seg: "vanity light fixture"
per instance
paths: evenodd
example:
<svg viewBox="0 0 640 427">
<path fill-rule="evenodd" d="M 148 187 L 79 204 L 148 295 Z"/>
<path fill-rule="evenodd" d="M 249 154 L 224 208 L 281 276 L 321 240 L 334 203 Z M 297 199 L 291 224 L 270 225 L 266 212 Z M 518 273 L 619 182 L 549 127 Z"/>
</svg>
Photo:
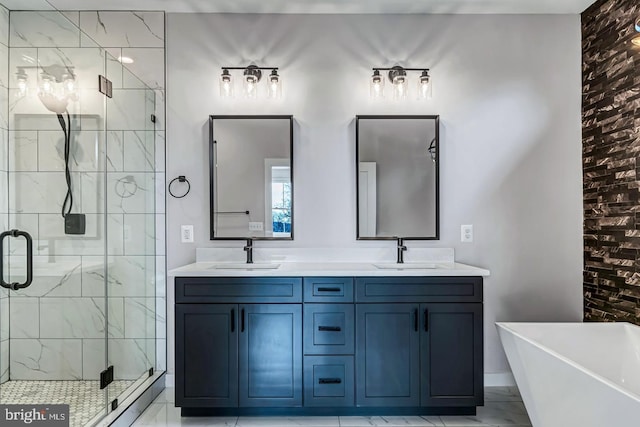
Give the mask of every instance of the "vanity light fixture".
<svg viewBox="0 0 640 427">
<path fill-rule="evenodd" d="M 34 69 L 40 72 L 38 87 L 38 96 L 45 106 L 50 110 L 57 113 L 61 113 L 65 111 L 69 101 L 78 101 L 77 84 L 77 79 L 74 73 L 73 67 L 63 66 L 56 64 L 49 66 L 18 66 L 15 76 L 17 84 L 17 88 L 16 97 L 21 98 L 28 96 L 29 82 L 29 77 L 26 70 L 30 69 Z"/>
<path fill-rule="evenodd" d="M 282 83 L 280 75 L 278 73 L 278 67 L 260 67 L 252 64 L 246 67 L 222 67 L 222 73 L 220 77 L 220 96 L 228 98 L 233 97 L 234 91 L 234 84 L 233 77 L 230 71 L 237 70 L 242 70 L 243 74 L 242 79 L 243 93 L 246 98 L 251 99 L 255 99 L 259 96 L 261 91 L 259 83 L 262 79 L 262 70 L 272 70 L 267 79 L 267 97 L 271 99 L 280 98 L 282 93 Z"/>
<path fill-rule="evenodd" d="M 406 99 L 409 91 L 408 86 L 408 79 L 407 72 L 419 71 L 421 74 L 418 79 L 418 99 L 430 99 L 432 96 L 432 79 L 427 68 L 406 68 L 399 66 L 395 66 L 390 68 L 373 68 L 373 74 L 370 79 L 370 94 L 372 98 L 384 98 L 384 79 L 380 72 L 384 71 L 388 72 L 388 78 L 391 83 L 393 94 L 393 98 L 397 100 Z"/>
<path fill-rule="evenodd" d="M 640 35 L 639 33 L 636 37 L 631 40 L 632 43 L 637 46 L 640 46 Z M 636 21 L 635 26 L 635 28 L 636 32 L 640 33 L 640 18 Z"/>
</svg>

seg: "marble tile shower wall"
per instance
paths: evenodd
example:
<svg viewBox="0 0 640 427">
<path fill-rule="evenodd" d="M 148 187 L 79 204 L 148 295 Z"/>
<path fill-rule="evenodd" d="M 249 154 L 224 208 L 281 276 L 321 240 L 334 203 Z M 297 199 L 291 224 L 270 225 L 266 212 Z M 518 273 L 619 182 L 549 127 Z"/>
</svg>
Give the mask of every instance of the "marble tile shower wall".
<svg viewBox="0 0 640 427">
<path fill-rule="evenodd" d="M 637 0 L 600 0 L 582 14 L 583 50 L 583 157 L 584 197 L 584 291 L 585 319 L 592 321 L 624 321 L 640 324 L 640 191 L 640 137 L 637 130 L 640 120 L 640 95 L 637 88 L 640 81 L 640 49 L 629 41 L 636 35 L 634 24 L 640 15 L 640 5 Z"/>
<path fill-rule="evenodd" d="M 15 79 L 8 78 L 9 113 L 0 116 L 0 126 L 5 123 L 9 130 L 6 157 L 9 193 L 7 211 L 10 225 L 30 232 L 34 239 L 35 280 L 29 288 L 10 294 L 10 359 L 11 379 L 45 380 L 96 379 L 104 364 L 106 325 L 109 338 L 109 364 L 114 364 L 117 379 L 135 379 L 150 367 L 165 369 L 165 266 L 164 155 L 165 151 L 164 104 L 164 12 L 33 12 L 11 11 L 10 16 L 9 41 L 9 76 L 20 66 L 72 65 L 77 72 L 79 100 L 70 104 L 73 134 L 71 164 L 75 200 L 73 211 L 87 214 L 86 236 L 66 236 L 60 211 L 66 190 L 63 155 L 64 140 L 56 116 L 45 109 L 36 95 L 39 76 L 36 69 L 28 69 L 29 95 L 20 97 Z M 106 74 L 113 83 L 113 98 L 107 101 L 98 91 L 97 74 Z M 108 257 L 108 302 L 104 297 L 104 266 L 105 240 Z M 24 254 L 24 245 L 12 244 L 10 257 L 18 259 Z M 136 61 L 125 67 L 115 58 L 129 56 Z M 150 119 L 153 113 L 157 118 L 155 125 Z M 108 231 L 104 237 L 104 220 Z"/>
<path fill-rule="evenodd" d="M 9 11 L 0 4 L 0 152 L 6 152 L 8 144 L 8 60 L 9 16 Z M 9 366 L 8 362 L 9 350 L 8 309 L 8 292 L 4 289 L 0 289 L 0 384 L 9 379 Z M 3 205 L 6 201 L 8 196 L 6 183 L 7 181 L 7 167 L 6 163 L 0 161 L 0 212 L 7 212 Z M 4 231 L 7 226 L 7 214 L 0 213 L 0 226 Z"/>
</svg>

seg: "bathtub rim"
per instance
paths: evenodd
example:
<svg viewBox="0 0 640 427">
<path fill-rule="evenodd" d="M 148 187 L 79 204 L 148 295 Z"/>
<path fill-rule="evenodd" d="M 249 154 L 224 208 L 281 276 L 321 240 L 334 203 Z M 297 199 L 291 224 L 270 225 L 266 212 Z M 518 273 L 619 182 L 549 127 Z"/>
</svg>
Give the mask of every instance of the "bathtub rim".
<svg viewBox="0 0 640 427">
<path fill-rule="evenodd" d="M 619 385 L 608 379 L 577 363 L 573 360 L 567 357 L 562 355 L 537 341 L 527 337 L 513 329 L 510 325 L 587 325 L 592 324 L 605 325 L 621 325 L 628 327 L 640 328 L 640 326 L 627 322 L 494 322 L 497 328 L 505 330 L 532 345 L 539 348 L 575 368 L 593 377 L 597 380 L 613 388 L 619 392 L 626 395 L 640 403 L 640 396 L 630 391 L 623 388 Z M 517 385 L 517 378 L 514 374 L 514 376 Z"/>
</svg>

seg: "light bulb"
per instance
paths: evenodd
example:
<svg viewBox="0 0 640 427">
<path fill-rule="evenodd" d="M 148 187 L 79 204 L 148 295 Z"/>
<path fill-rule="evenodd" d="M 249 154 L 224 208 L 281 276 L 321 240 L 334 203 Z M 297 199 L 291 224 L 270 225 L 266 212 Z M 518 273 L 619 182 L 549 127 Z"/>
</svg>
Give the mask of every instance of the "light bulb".
<svg viewBox="0 0 640 427">
<path fill-rule="evenodd" d="M 20 69 L 16 75 L 18 92 L 16 94 L 17 97 L 22 98 L 20 97 L 25 97 L 28 93 L 28 77 L 24 70 Z"/>
<path fill-rule="evenodd" d="M 406 72 L 404 68 L 399 66 L 393 66 L 389 72 L 389 78 L 392 83 L 393 87 L 394 99 L 398 100 L 406 98 L 407 94 L 407 81 Z"/>
<path fill-rule="evenodd" d="M 394 87 L 394 98 L 397 99 L 402 99 L 406 98 L 407 94 L 407 87 L 406 78 L 403 76 L 399 76 L 395 78 L 394 79 L 393 83 Z"/>
<path fill-rule="evenodd" d="M 272 99 L 277 99 L 281 97 L 282 83 L 279 75 L 278 74 L 276 69 L 274 69 L 269 76 L 269 86 L 268 97 Z"/>
<path fill-rule="evenodd" d="M 431 78 L 428 70 L 424 70 L 418 80 L 418 99 L 424 100 L 432 98 L 432 83 Z"/>
<path fill-rule="evenodd" d="M 256 98 L 257 94 L 257 79 L 253 76 L 247 76 L 245 79 L 245 94 L 247 98 L 251 98 L 252 99 Z"/>
<path fill-rule="evenodd" d="M 631 40 L 632 43 L 637 46 L 640 46 L 640 35 Z"/>
<path fill-rule="evenodd" d="M 370 96 L 375 99 L 378 98 L 383 98 L 384 94 L 383 92 L 384 86 L 384 80 L 379 71 L 375 69 L 370 81 Z"/>
<path fill-rule="evenodd" d="M 244 81 L 244 91 L 246 98 L 253 99 L 257 98 L 258 86 L 258 82 L 260 81 L 262 74 L 260 69 L 255 65 L 250 65 L 243 71 Z"/>
<path fill-rule="evenodd" d="M 224 69 L 222 74 L 220 78 L 220 95 L 223 97 L 233 97 L 233 89 L 232 78 L 228 70 Z"/>
<path fill-rule="evenodd" d="M 74 78 L 73 75 L 68 74 L 64 74 L 66 75 L 63 75 L 63 83 L 64 91 L 66 95 L 74 95 L 76 91 L 76 83 Z"/>
<path fill-rule="evenodd" d="M 52 77 L 44 73 L 41 77 L 40 92 L 44 95 L 53 95 L 54 89 L 54 83 Z"/>
</svg>

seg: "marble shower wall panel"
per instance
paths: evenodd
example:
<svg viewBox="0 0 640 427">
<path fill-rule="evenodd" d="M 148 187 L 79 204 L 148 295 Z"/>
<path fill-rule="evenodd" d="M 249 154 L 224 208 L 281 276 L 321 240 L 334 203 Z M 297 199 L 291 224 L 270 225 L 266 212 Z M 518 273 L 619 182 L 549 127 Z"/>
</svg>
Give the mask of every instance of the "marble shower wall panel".
<svg viewBox="0 0 640 427">
<path fill-rule="evenodd" d="M 634 25 L 640 15 L 640 6 L 636 0 L 600 0 L 582 14 L 583 54 L 583 142 L 584 248 L 584 318 L 589 321 L 622 321 L 640 324 L 640 197 L 640 165 L 638 161 L 640 150 L 640 135 L 637 130 L 640 119 L 640 94 L 637 89 L 640 78 L 640 48 L 629 41 L 637 35 Z"/>
<path fill-rule="evenodd" d="M 56 11 L 14 11 L 10 13 L 10 24 L 9 47 L 80 47 L 80 29 L 64 15 Z"/>
<path fill-rule="evenodd" d="M 11 338 L 11 353 L 14 357 L 10 358 L 10 370 L 12 380 L 78 380 L 82 379 L 82 339 L 15 339 Z"/>
<path fill-rule="evenodd" d="M 7 46 L 9 45 L 9 10 L 0 4 L 0 44 Z"/>
<path fill-rule="evenodd" d="M 164 48 L 164 12 L 109 12 L 99 11 L 97 12 L 80 12 L 80 29 L 101 46 L 106 47 L 139 47 Z"/>
</svg>

